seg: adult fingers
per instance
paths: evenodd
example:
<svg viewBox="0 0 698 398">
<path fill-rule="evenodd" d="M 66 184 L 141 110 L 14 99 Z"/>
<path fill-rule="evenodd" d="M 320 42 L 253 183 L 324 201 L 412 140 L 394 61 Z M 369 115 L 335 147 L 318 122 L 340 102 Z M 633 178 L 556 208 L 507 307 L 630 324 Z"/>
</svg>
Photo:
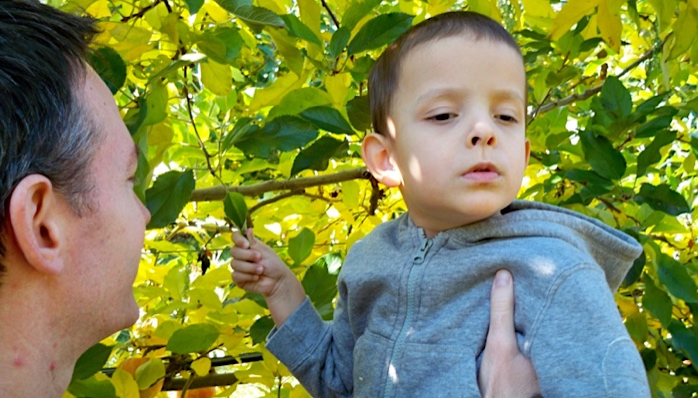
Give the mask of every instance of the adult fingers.
<svg viewBox="0 0 698 398">
<path fill-rule="evenodd" d="M 496 343 L 496 346 L 505 349 L 510 349 L 517 346 L 514 323 L 514 292 L 512 278 L 511 274 L 505 270 L 501 270 L 496 273 L 492 288 L 490 302 L 491 306 L 490 313 L 490 325 L 487 338 L 488 343 Z"/>
</svg>

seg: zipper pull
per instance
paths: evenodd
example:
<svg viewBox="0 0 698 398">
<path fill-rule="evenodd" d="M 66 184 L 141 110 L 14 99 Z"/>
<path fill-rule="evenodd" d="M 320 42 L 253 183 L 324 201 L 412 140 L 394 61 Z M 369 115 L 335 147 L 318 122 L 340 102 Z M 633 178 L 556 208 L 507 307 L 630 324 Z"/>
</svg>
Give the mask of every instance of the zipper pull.
<svg viewBox="0 0 698 398">
<path fill-rule="evenodd" d="M 430 239 L 426 239 L 424 240 L 423 240 L 418 252 L 416 254 L 413 258 L 413 263 L 416 264 L 422 264 L 424 261 L 427 254 L 429 250 L 432 246 L 434 242 Z"/>
</svg>

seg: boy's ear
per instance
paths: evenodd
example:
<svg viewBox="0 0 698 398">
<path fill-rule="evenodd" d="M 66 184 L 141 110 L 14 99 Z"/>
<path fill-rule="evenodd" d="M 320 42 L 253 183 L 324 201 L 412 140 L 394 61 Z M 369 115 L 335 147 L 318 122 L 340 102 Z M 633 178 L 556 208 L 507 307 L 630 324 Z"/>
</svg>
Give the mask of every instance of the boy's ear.
<svg viewBox="0 0 698 398">
<path fill-rule="evenodd" d="M 525 166 L 527 167 L 529 163 L 530 155 L 530 140 L 526 139 L 525 144 Z"/>
<path fill-rule="evenodd" d="M 64 268 L 64 260 L 61 252 L 65 243 L 63 237 L 65 224 L 61 222 L 62 212 L 57 200 L 60 200 L 51 183 L 46 176 L 33 174 L 22 179 L 15 188 L 10 197 L 8 210 L 11 233 L 13 233 L 19 249 L 29 265 L 41 273 L 58 274 Z"/>
<path fill-rule="evenodd" d="M 388 187 L 395 187 L 400 185 L 402 180 L 400 172 L 398 168 L 393 162 L 391 156 L 391 152 L 392 146 L 389 138 L 376 133 L 371 133 L 364 138 L 362 145 L 362 156 L 369 170 L 376 180 Z"/>
</svg>

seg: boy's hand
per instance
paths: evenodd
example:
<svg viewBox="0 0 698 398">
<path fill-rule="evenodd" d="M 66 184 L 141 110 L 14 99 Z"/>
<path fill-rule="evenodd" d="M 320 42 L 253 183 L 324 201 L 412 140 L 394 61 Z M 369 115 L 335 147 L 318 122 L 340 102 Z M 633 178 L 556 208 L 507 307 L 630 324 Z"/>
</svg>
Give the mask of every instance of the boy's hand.
<svg viewBox="0 0 698 398">
<path fill-rule="evenodd" d="M 478 382 L 482 396 L 487 398 L 496 397 L 511 397 L 528 398 L 540 396 L 537 377 L 531 361 L 519 351 L 514 326 L 514 293 L 511 273 L 501 270 L 496 274 L 491 293 L 491 303 L 490 324 L 482 362 L 478 376 Z"/>
<path fill-rule="evenodd" d="M 254 238 L 252 229 L 247 229 L 247 237 L 243 237 L 239 232 L 234 232 L 233 237 L 234 244 L 231 248 L 233 279 L 236 285 L 247 291 L 262 294 L 265 298 L 269 309 L 277 327 L 281 327 L 285 321 L 305 299 L 305 293 L 302 286 L 296 277 L 286 265 L 270 247 Z"/>
</svg>

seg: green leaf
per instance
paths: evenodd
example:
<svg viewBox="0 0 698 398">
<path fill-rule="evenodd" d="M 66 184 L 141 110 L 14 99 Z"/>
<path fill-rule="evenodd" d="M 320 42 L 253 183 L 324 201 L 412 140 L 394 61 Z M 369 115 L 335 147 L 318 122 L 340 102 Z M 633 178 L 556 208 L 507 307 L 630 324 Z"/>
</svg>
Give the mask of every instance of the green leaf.
<svg viewBox="0 0 698 398">
<path fill-rule="evenodd" d="M 344 14 L 341 21 L 341 26 L 346 28 L 351 31 L 361 20 L 381 4 L 381 0 L 358 0 L 356 1 L 352 1 L 351 4 Z"/>
<path fill-rule="evenodd" d="M 208 57 L 220 64 L 233 64 L 235 60 L 239 55 L 244 44 L 244 40 L 237 29 L 230 27 L 220 27 L 213 30 L 206 30 L 196 42 L 199 49 Z"/>
<path fill-rule="evenodd" d="M 288 151 L 300 148 L 316 138 L 318 134 L 317 129 L 313 125 L 302 119 L 292 116 L 279 116 L 266 124 L 261 130 L 246 135 L 240 138 L 236 145 L 240 149 L 247 154 L 265 158 L 270 158 L 278 151 Z"/>
<path fill-rule="evenodd" d="M 695 332 L 690 330 L 680 322 L 676 320 L 672 320 L 671 324 L 668 329 L 672 337 L 672 345 L 677 349 L 681 350 L 686 353 L 688 357 L 692 362 L 694 367 L 698 364 L 698 336 Z"/>
<path fill-rule="evenodd" d="M 349 40 L 351 36 L 351 31 L 343 26 L 333 33 L 328 49 L 328 53 L 331 58 L 337 58 L 346 47 Z"/>
<path fill-rule="evenodd" d="M 204 0 L 185 0 L 188 9 L 190 14 L 196 14 L 204 4 Z"/>
<path fill-rule="evenodd" d="M 155 81 L 150 84 L 150 90 L 146 97 L 144 102 L 147 109 L 146 115 L 142 123 L 142 126 L 152 125 L 163 121 L 167 116 L 167 104 L 169 100 L 169 96 L 167 88 L 161 81 Z"/>
<path fill-rule="evenodd" d="M 670 215 L 675 216 L 681 214 L 690 212 L 691 210 L 685 198 L 665 184 L 661 184 L 656 186 L 646 183 L 641 186 L 640 191 L 635 197 L 634 200 L 641 204 L 645 203 L 655 210 L 662 211 Z"/>
<path fill-rule="evenodd" d="M 308 169 L 320 171 L 327 169 L 330 159 L 337 157 L 341 157 L 348 152 L 349 146 L 347 140 L 338 140 L 328 136 L 323 136 L 308 147 L 302 150 L 295 158 L 291 171 L 292 176 L 304 170 Z"/>
<path fill-rule="evenodd" d="M 249 332 L 252 339 L 253 344 L 258 344 L 265 341 L 266 338 L 273 328 L 274 326 L 274 322 L 269 316 L 265 316 L 259 318 L 250 328 Z"/>
<path fill-rule="evenodd" d="M 114 385 L 110 380 L 106 379 L 99 380 L 93 377 L 85 380 L 75 380 L 71 382 L 68 388 L 68 392 L 78 398 L 117 398 L 116 391 Z"/>
<path fill-rule="evenodd" d="M 91 53 L 91 65 L 101 78 L 113 94 L 117 93 L 125 83 L 127 71 L 125 62 L 115 50 L 109 47 L 102 47 Z"/>
<path fill-rule="evenodd" d="M 642 343 L 646 341 L 649 332 L 646 318 L 644 314 L 638 311 L 630 314 L 626 319 L 625 324 L 627 330 L 632 339 L 637 343 Z"/>
<path fill-rule="evenodd" d="M 332 302 L 337 293 L 337 273 L 330 271 L 329 264 L 333 261 L 332 257 L 336 255 L 331 254 L 322 257 L 312 266 L 307 271 L 302 281 L 302 285 L 306 293 L 317 310 L 325 320 L 331 319 L 333 311 L 332 306 Z"/>
<path fill-rule="evenodd" d="M 138 367 L 135 373 L 135 380 L 137 381 L 139 389 L 142 390 L 149 388 L 158 381 L 164 378 L 166 372 L 164 364 L 162 360 L 158 358 L 150 358 L 149 360 Z"/>
<path fill-rule="evenodd" d="M 407 30 L 411 25 L 414 16 L 402 13 L 390 13 L 377 16 L 363 25 L 349 45 L 347 49 L 349 55 L 357 54 L 363 51 L 371 50 L 393 42 L 396 38 Z"/>
<path fill-rule="evenodd" d="M 621 287 L 626 288 L 637 282 L 641 275 L 646 264 L 646 256 L 644 252 L 635 260 L 632 266 L 624 278 Z M 623 231 L 626 232 L 631 232 L 629 231 Z"/>
<path fill-rule="evenodd" d="M 309 229 L 304 227 L 299 234 L 294 237 L 289 239 L 289 244 L 288 253 L 295 264 L 301 264 L 311 254 L 315 240 L 315 234 Z"/>
<path fill-rule="evenodd" d="M 647 310 L 660 321 L 663 327 L 668 327 L 671 320 L 672 308 L 673 306 L 670 298 L 668 294 L 657 287 L 654 281 L 649 275 L 646 274 L 642 277 L 645 284 L 645 291 L 642 300 L 642 307 Z"/>
<path fill-rule="evenodd" d="M 638 155 L 637 162 L 637 175 L 644 175 L 648 167 L 660 161 L 662 157 L 660 151 L 663 147 L 673 142 L 676 138 L 676 132 L 664 130 L 657 133 L 652 142 Z"/>
<path fill-rule="evenodd" d="M 153 185 L 146 192 L 146 205 L 151 215 L 151 220 L 147 227 L 148 229 L 157 228 L 161 228 L 175 221 L 177 217 L 186 204 L 188 203 L 195 186 L 194 174 L 192 170 L 188 170 L 184 172 L 174 171 L 168 172 L 159 176 Z"/>
<path fill-rule="evenodd" d="M 111 354 L 113 346 L 108 346 L 98 342 L 81 355 L 75 365 L 72 377 L 73 380 L 82 380 L 90 377 L 101 370 L 108 360 Z"/>
<path fill-rule="evenodd" d="M 250 24 L 254 29 L 255 25 L 268 26 L 279 28 L 283 28 L 285 26 L 283 20 L 278 15 L 267 9 L 250 5 L 250 2 L 243 0 L 216 0 L 217 3 L 223 8 L 230 12 L 243 21 Z"/>
<path fill-rule="evenodd" d="M 594 171 L 603 177 L 608 179 L 615 180 L 622 178 L 625 173 L 626 167 L 626 162 L 621 152 L 614 148 L 610 140 L 602 136 L 597 136 L 588 129 L 579 133 L 585 157 Z"/>
<path fill-rule="evenodd" d="M 616 76 L 609 76 L 604 83 L 600 95 L 600 99 L 605 109 L 617 116 L 627 116 L 630 114 L 632 107 L 632 100 L 629 92 Z"/>
<path fill-rule="evenodd" d="M 247 231 L 247 216 L 248 210 L 243 195 L 236 192 L 228 192 L 224 200 L 224 211 L 226 215 L 235 225 L 240 231 Z"/>
<path fill-rule="evenodd" d="M 210 324 L 204 323 L 200 323 L 187 326 L 174 332 L 167 345 L 167 349 L 177 354 L 182 354 L 202 352 L 208 350 L 216 341 L 220 334 L 217 328 Z"/>
<path fill-rule="evenodd" d="M 311 122 L 320 128 L 333 133 L 347 135 L 355 135 L 355 132 L 339 111 L 333 108 L 325 106 L 318 106 L 306 109 L 300 113 L 300 116 L 306 120 Z"/>
<path fill-rule="evenodd" d="M 253 134 L 260 129 L 258 126 L 252 123 L 253 119 L 246 117 L 242 117 L 237 120 L 231 132 L 226 135 L 223 139 L 221 146 L 222 151 L 227 151 L 230 147 L 236 144 L 240 137 L 244 136 L 249 133 Z"/>
<path fill-rule="evenodd" d="M 366 131 L 371 129 L 372 123 L 370 112 L 370 104 L 368 96 L 364 95 L 365 96 L 357 96 L 347 102 L 346 108 L 348 117 L 350 122 L 354 128 L 359 131 Z"/>
<path fill-rule="evenodd" d="M 636 132 L 635 136 L 638 138 L 647 138 L 652 136 L 658 131 L 666 129 L 670 126 L 674 116 L 673 114 L 667 114 L 658 116 L 648 121 L 639 127 Z"/>
<path fill-rule="evenodd" d="M 674 297 L 678 298 L 690 303 L 698 303 L 698 288 L 694 280 L 688 273 L 685 266 L 665 254 L 660 254 L 658 258 L 658 267 L 657 271 L 660 281 Z"/>
<path fill-rule="evenodd" d="M 299 18 L 292 14 L 288 14 L 286 15 L 282 15 L 281 18 L 284 22 L 291 36 L 319 45 L 322 45 L 322 43 L 312 30 L 305 25 Z"/>
</svg>

